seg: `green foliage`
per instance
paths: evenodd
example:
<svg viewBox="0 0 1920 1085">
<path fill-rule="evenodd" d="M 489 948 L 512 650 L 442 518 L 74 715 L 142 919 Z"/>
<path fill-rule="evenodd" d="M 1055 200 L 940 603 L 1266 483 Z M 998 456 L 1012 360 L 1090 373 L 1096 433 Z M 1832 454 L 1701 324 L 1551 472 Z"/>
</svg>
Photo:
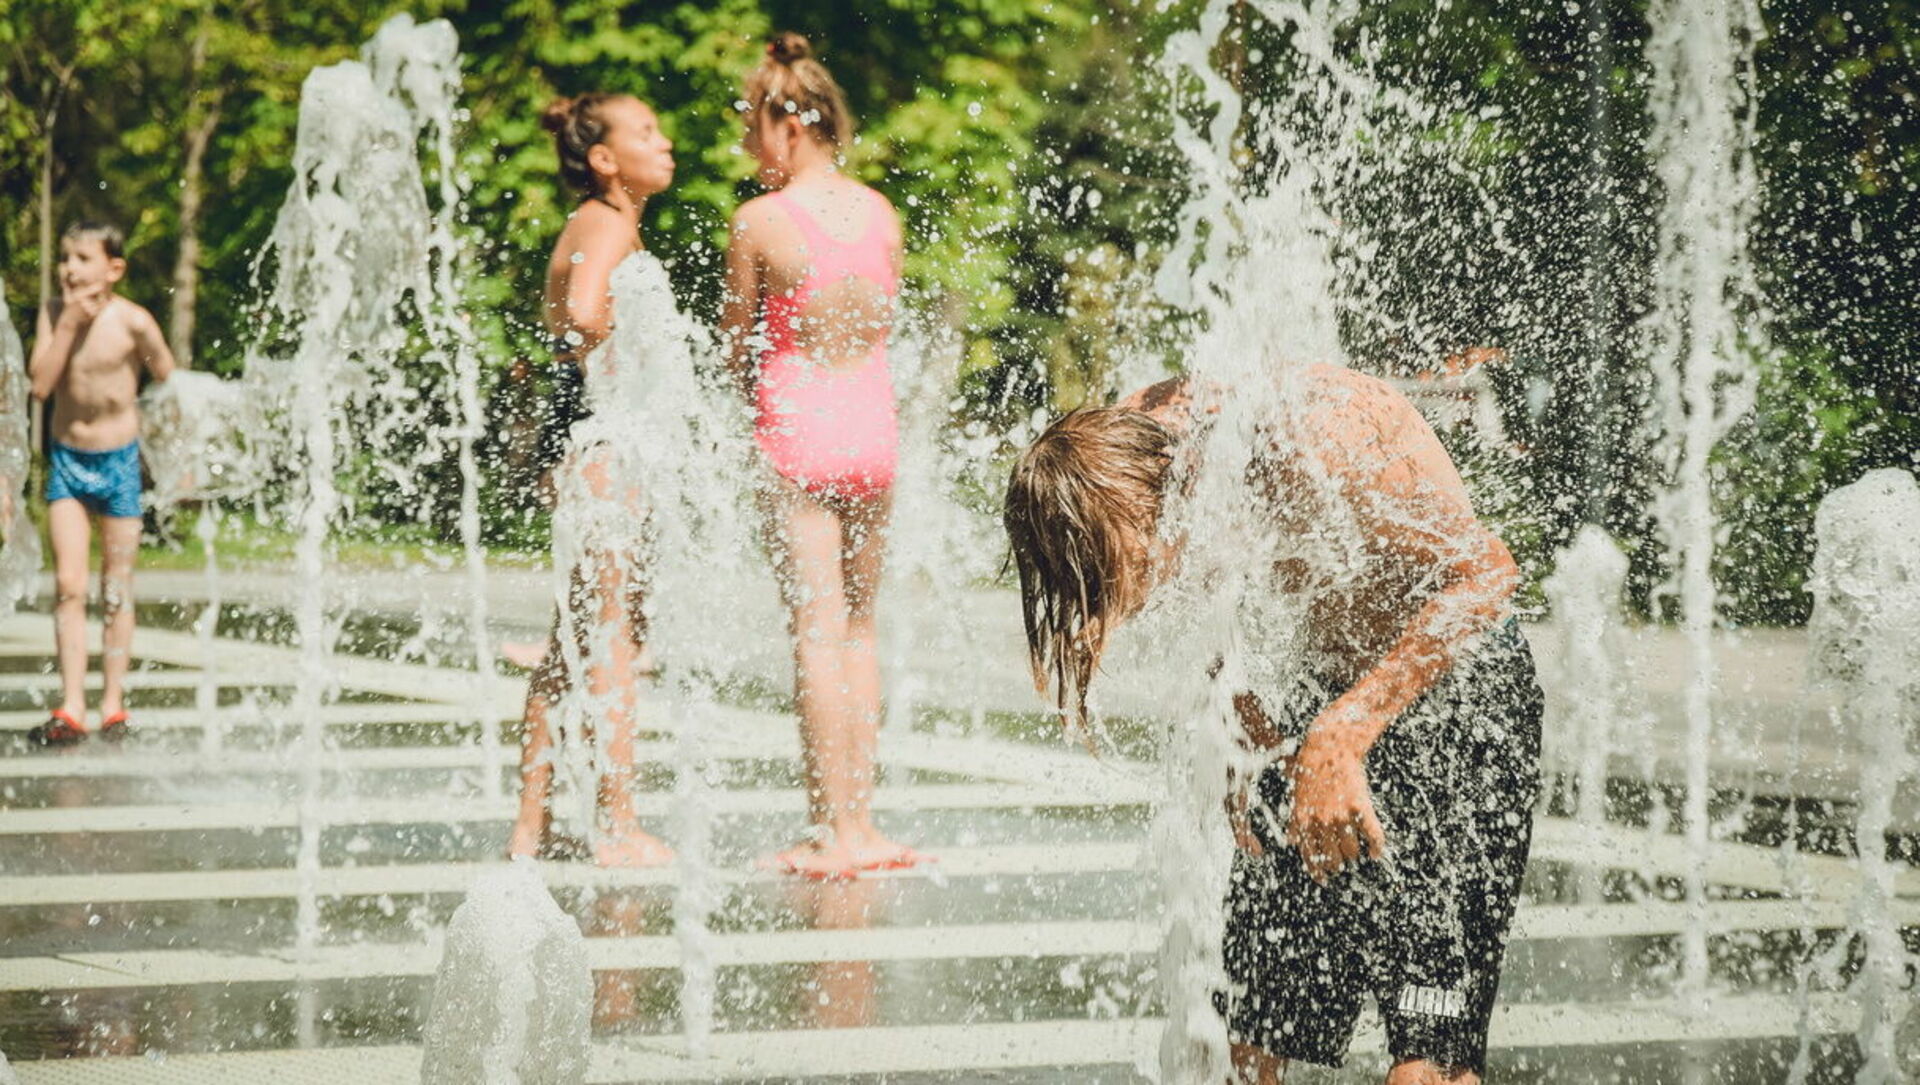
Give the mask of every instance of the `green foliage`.
<svg viewBox="0 0 1920 1085">
<path fill-rule="evenodd" d="M 349 57 L 391 11 L 452 20 L 467 56 L 462 167 L 471 182 L 469 304 L 495 384 L 494 415 L 503 434 L 542 398 L 537 306 L 547 251 L 570 206 L 537 114 L 555 94 L 631 91 L 657 107 L 680 164 L 675 188 L 648 207 L 643 232 L 694 309 L 713 314 L 728 216 L 754 189 L 731 102 L 773 28 L 805 32 L 846 87 L 861 125 L 848 167 L 889 195 L 907 218 L 912 305 L 959 344 L 958 412 L 973 426 L 999 427 L 1110 392 L 1116 373 L 1178 364 L 1179 316 L 1161 310 L 1148 287 L 1187 189 L 1169 138 L 1171 108 L 1150 62 L 1166 35 L 1193 22 L 1198 0 L 1146 5 L 1124 0 L 442 0 L 411 4 L 318 0 L 0 0 L 0 269 L 15 324 L 29 327 L 38 289 L 38 173 L 51 139 L 54 223 L 82 214 L 116 218 L 130 230 L 129 295 L 163 315 L 182 228 L 180 183 L 190 127 L 210 117 L 196 345 L 199 365 L 231 370 L 258 326 L 252 266 L 286 189 L 300 83 L 312 67 Z M 1507 347 L 1513 363 L 1498 375 L 1510 433 L 1528 451 L 1509 490 L 1536 511 L 1513 537 L 1539 563 L 1584 521 L 1599 520 L 1631 551 L 1641 594 L 1664 573 L 1649 517 L 1645 337 L 1657 189 L 1646 156 L 1645 3 L 1384 0 L 1360 7 L 1331 48 L 1442 106 L 1419 132 L 1338 133 L 1380 166 L 1373 185 L 1338 194 L 1361 305 L 1344 322 L 1350 354 L 1380 369 L 1418 368 L 1468 342 Z M 1818 496 L 1872 466 L 1913 466 L 1920 443 L 1920 330 L 1913 318 L 1920 227 L 1919 0 L 1810 0 L 1764 7 L 1758 154 L 1767 186 L 1756 239 L 1771 345 L 1758 411 L 1718 459 L 1729 532 L 1721 573 L 1732 619 L 1793 621 L 1803 613 L 1808 524 Z M 1252 103 L 1290 102 L 1290 35 L 1241 4 L 1214 61 Z M 489 489 L 488 519 L 498 537 L 536 545 L 542 527 L 521 486 Z M 204 60 L 185 46 L 204 34 Z"/>
</svg>

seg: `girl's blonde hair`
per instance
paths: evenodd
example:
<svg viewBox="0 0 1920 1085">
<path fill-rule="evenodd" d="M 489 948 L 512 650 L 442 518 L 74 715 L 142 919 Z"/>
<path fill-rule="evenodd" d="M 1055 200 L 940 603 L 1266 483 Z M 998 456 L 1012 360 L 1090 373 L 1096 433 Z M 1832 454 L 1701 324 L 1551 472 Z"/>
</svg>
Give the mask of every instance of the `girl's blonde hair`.
<svg viewBox="0 0 1920 1085">
<path fill-rule="evenodd" d="M 776 119 L 790 115 L 799 116 L 811 133 L 838 148 L 844 148 L 852 142 L 853 120 L 844 92 L 821 62 L 814 58 L 808 38 L 793 31 L 783 31 L 770 38 L 762 61 L 746 76 L 741 107 L 745 113 L 760 113 Z"/>
<path fill-rule="evenodd" d="M 1004 520 L 1021 586 L 1024 623 L 1035 687 L 1046 695 L 1050 684 L 1062 714 L 1075 726 L 1085 722 L 1087 689 L 1113 627 L 1142 608 L 1151 587 L 1149 559 L 1173 459 L 1171 431 L 1145 413 L 1124 408 L 1087 408 L 1062 416 L 1022 455 L 1012 472 L 1004 507 Z"/>
</svg>

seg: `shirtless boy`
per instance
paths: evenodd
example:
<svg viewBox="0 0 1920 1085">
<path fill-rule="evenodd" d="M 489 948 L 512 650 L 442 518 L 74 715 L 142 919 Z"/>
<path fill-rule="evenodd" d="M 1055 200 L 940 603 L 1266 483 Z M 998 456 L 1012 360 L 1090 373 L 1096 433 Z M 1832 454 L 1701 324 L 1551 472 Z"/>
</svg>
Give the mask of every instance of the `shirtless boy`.
<svg viewBox="0 0 1920 1085">
<path fill-rule="evenodd" d="M 1291 1059 L 1338 1066 L 1365 994 L 1377 999 L 1394 1062 L 1388 1085 L 1479 1081 L 1507 933 L 1526 864 L 1537 785 L 1541 697 L 1526 644 L 1506 610 L 1518 576 L 1508 550 L 1475 516 L 1456 468 L 1416 410 L 1386 383 L 1329 365 L 1289 372 L 1293 409 L 1269 423 L 1249 475 L 1268 549 L 1243 550 L 1257 575 L 1240 603 L 1247 651 L 1272 662 L 1285 650 L 1256 618 L 1263 604 L 1286 596 L 1303 605 L 1306 665 L 1295 672 L 1248 663 L 1249 675 L 1274 674 L 1234 697 L 1249 764 L 1262 766 L 1253 785 L 1229 789 L 1238 851 L 1229 895 L 1224 953 L 1230 985 L 1218 1002 L 1228 1020 L 1236 1082 L 1275 1085 Z M 1056 421 L 1022 457 L 1013 473 L 1004 513 L 1021 582 L 1031 660 L 1043 691 L 1052 683 L 1067 717 L 1079 721 L 1107 636 L 1171 575 L 1184 547 L 1159 532 L 1163 498 L 1179 492 L 1201 449 L 1208 393 L 1177 379 L 1143 390 L 1114 407 L 1076 411 Z"/>
<path fill-rule="evenodd" d="M 134 628 L 132 569 L 141 533 L 140 418 L 136 403 L 141 373 L 165 381 L 176 365 L 152 314 L 114 291 L 126 273 L 123 233 L 109 225 L 82 221 L 69 227 L 61 238 L 60 299 L 40 314 L 29 370 L 34 398 L 54 398 L 47 492 L 49 528 L 55 563 L 55 638 L 63 701 L 29 736 L 37 744 L 57 747 L 81 742 L 91 734 L 116 741 L 126 733 L 125 683 Z M 87 725 L 84 687 L 87 657 L 85 627 L 91 515 L 100 521 L 103 636 L 101 718 L 97 729 Z"/>
</svg>

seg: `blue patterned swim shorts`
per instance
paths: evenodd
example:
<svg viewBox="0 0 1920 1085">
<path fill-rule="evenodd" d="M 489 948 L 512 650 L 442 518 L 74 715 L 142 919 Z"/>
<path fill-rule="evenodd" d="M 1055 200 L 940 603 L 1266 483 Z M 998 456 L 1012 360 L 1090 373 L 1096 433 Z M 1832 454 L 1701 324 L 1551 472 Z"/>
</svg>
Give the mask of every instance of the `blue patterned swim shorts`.
<svg viewBox="0 0 1920 1085">
<path fill-rule="evenodd" d="M 140 444 L 136 441 L 117 449 L 94 451 L 73 448 L 56 442 L 52 443 L 46 497 L 49 503 L 68 498 L 78 499 L 89 512 L 108 517 L 141 517 L 141 488 Z"/>
</svg>

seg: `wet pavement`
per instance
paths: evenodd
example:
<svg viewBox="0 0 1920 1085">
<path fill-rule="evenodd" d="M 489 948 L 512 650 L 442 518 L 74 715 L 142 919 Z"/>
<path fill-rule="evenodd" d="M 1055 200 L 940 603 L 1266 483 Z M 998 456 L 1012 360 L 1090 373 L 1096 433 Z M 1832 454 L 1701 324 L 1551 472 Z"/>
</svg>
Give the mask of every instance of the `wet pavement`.
<svg viewBox="0 0 1920 1085">
<path fill-rule="evenodd" d="M 287 706 L 299 658 L 256 626 L 223 620 L 223 637 L 143 627 L 133 705 L 142 728 L 127 744 L 54 752 L 27 749 L 22 738 L 50 694 L 44 614 L 21 614 L 0 624 L 0 1043 L 24 1082 L 410 1080 L 416 1074 L 444 924 L 477 874 L 498 865 L 512 811 L 520 680 L 431 663 L 341 657 L 317 777 L 295 760 Z M 765 686 L 743 688 L 716 746 L 714 858 L 723 895 L 712 919 L 719 973 L 713 1050 L 697 1059 L 681 1043 L 672 871 L 604 872 L 582 864 L 544 864 L 557 898 L 587 933 L 595 976 L 595 1082 L 700 1080 L 1110 1082 L 1145 1080 L 1159 1036 L 1157 892 L 1144 849 L 1156 775 L 1146 766 L 1042 741 L 1043 720 L 924 711 L 883 738 L 882 826 L 941 860 L 926 869 L 824 885 L 756 873 L 752 860 L 796 834 L 802 813 L 794 722 Z M 1678 837 L 1618 822 L 1595 828 L 1543 817 L 1506 978 L 1491 1071 L 1502 1082 L 1784 1081 L 1810 1017 L 1812 1080 L 1851 1080 L 1858 1008 L 1828 980 L 1799 992 L 1800 962 L 1840 946 L 1860 879 L 1845 858 L 1784 855 L 1763 842 L 1715 844 L 1709 917 L 1715 999 L 1703 1009 L 1675 995 L 1679 932 L 1693 914 L 1676 889 L 1688 853 Z M 648 817 L 668 815 L 672 727 L 642 735 Z M 1297 1080 L 1377 1080 L 1382 1067 L 1378 1027 L 1364 1023 L 1347 1072 L 1302 1072 Z M 1905 870 L 1899 921 L 1920 930 L 1920 876 Z M 320 869 L 304 879 L 295 868 L 303 832 L 317 834 Z M 319 918 L 310 950 L 296 951 L 303 895 Z M 302 786 L 317 778 L 317 803 L 302 807 Z"/>
</svg>

